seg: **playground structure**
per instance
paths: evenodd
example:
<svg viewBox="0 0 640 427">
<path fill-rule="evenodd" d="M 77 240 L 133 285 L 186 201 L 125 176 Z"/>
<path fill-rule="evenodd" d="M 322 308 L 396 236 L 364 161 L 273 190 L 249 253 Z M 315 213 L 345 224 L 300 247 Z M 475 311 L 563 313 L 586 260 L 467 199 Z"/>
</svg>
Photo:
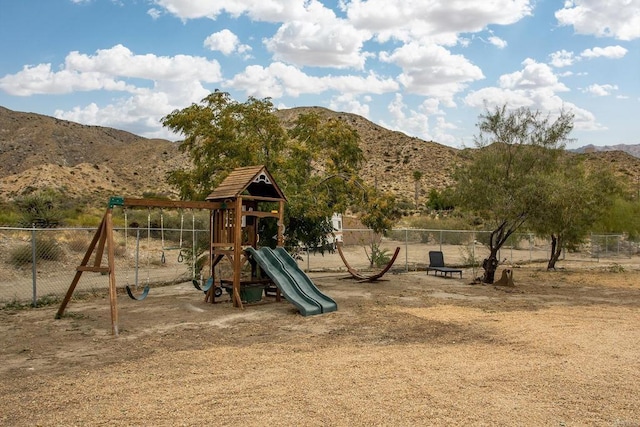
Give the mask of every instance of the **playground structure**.
<svg viewBox="0 0 640 427">
<path fill-rule="evenodd" d="M 118 336 L 117 290 L 115 272 L 115 249 L 113 227 L 113 208 L 117 206 L 125 208 L 147 208 L 200 209 L 209 210 L 209 241 L 208 262 L 211 284 L 206 291 L 205 301 L 216 303 L 215 283 L 218 282 L 229 291 L 234 307 L 243 308 L 241 289 L 256 284 L 274 283 L 277 287 L 276 300 L 280 299 L 280 290 L 299 309 L 302 315 L 318 314 L 335 310 L 337 306 L 331 299 L 321 294 L 304 273 L 284 256 L 283 220 L 286 198 L 264 166 L 252 166 L 234 169 L 204 201 L 182 201 L 112 197 L 100 224 L 79 266 L 55 317 L 62 317 L 83 272 L 95 272 L 109 275 L 109 295 L 111 310 L 112 333 Z M 258 222 L 264 219 L 277 220 L 276 256 L 264 256 L 268 248 L 256 249 L 259 240 Z M 231 264 L 232 276 L 216 278 L 215 267 L 225 259 Z M 141 300 L 148 294 L 150 288 L 146 287 L 142 295 L 136 298 L 128 287 L 127 292 L 131 298 Z M 242 269 L 248 262 L 251 267 L 250 277 L 242 277 Z M 258 264 L 271 278 L 259 277 Z M 309 309 L 308 304 L 317 305 L 319 310 Z M 106 249 L 107 265 L 102 264 Z"/>
</svg>

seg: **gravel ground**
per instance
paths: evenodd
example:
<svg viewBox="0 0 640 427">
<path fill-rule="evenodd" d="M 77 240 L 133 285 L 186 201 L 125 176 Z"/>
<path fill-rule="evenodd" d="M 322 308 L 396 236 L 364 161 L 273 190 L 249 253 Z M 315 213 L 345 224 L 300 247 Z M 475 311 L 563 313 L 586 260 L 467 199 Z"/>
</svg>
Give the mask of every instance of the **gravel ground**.
<svg viewBox="0 0 640 427">
<path fill-rule="evenodd" d="M 542 265 L 514 268 L 515 287 L 469 285 L 472 271 L 465 271 L 463 279 L 446 279 L 419 272 L 389 274 L 376 283 L 358 283 L 339 273 L 311 273 L 315 285 L 338 302 L 338 312 L 302 318 L 288 301 L 275 302 L 271 297 L 237 310 L 228 302 L 207 305 L 189 283 L 153 289 L 148 299 L 138 302 L 119 296 L 120 337 L 112 337 L 107 297 L 71 302 L 63 319 L 53 320 L 57 307 L 0 312 L 0 426 L 89 426 L 114 425 L 193 426 L 209 425 L 278 426 L 379 426 L 452 425 L 640 426 L 640 266 L 591 265 L 569 265 L 559 272 L 545 272 Z"/>
</svg>

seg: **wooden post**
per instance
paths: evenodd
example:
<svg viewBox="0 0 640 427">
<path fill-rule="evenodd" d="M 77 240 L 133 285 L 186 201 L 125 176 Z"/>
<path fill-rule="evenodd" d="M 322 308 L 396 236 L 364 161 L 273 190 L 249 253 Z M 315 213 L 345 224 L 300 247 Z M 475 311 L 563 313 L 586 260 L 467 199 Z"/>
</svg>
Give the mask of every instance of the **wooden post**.
<svg viewBox="0 0 640 427">
<path fill-rule="evenodd" d="M 285 201 L 281 200 L 279 201 L 278 222 L 277 245 L 278 247 L 284 246 L 284 202 Z"/>
<path fill-rule="evenodd" d="M 114 241 L 112 221 L 112 210 L 108 208 L 106 216 L 106 224 L 105 226 L 106 230 L 107 250 L 109 274 L 109 285 L 110 307 L 111 313 L 112 333 L 115 337 L 119 335 L 118 324 L 117 293 L 115 274 L 115 258 Z"/>
<path fill-rule="evenodd" d="M 241 278 L 242 256 L 242 197 L 238 197 L 235 202 L 233 232 L 234 256 L 233 263 L 234 267 L 233 278 L 233 298 L 235 307 L 243 308 L 243 306 L 240 295 L 240 284 Z"/>
<path fill-rule="evenodd" d="M 97 243 L 103 234 L 106 220 L 106 212 L 91 242 L 79 267 L 76 269 L 76 273 L 55 317 L 56 319 L 60 319 L 63 315 L 67 305 L 78 283 L 83 271 L 87 270 L 83 267 L 86 267 Z"/>
</svg>

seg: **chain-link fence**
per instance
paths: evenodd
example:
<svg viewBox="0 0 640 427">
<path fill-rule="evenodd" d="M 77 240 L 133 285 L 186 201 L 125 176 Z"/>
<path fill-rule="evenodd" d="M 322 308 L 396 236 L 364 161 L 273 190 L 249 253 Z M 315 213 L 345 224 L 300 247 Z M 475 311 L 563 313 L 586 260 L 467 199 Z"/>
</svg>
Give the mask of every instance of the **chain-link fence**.
<svg viewBox="0 0 640 427">
<path fill-rule="evenodd" d="M 490 231 L 482 231 L 421 229 L 394 229 L 385 236 L 378 235 L 367 229 L 344 229 L 342 253 L 351 267 L 360 271 L 374 271 L 383 267 L 399 246 L 400 252 L 392 268 L 393 272 L 424 270 L 428 264 L 428 251 L 443 251 L 446 264 L 457 267 L 478 268 L 489 254 Z M 614 260 L 629 260 L 640 255 L 638 242 L 627 239 L 625 235 L 598 235 L 592 234 L 585 243 L 576 248 L 563 251 L 558 266 L 565 262 L 597 262 L 601 259 Z M 523 264 L 548 261 L 551 253 L 551 240 L 541 239 L 530 233 L 514 233 L 498 253 L 499 262 L 506 265 Z M 337 252 L 330 248 L 322 252 L 318 250 L 302 251 L 298 254 L 300 265 L 308 271 L 344 270 L 344 263 Z"/>
<path fill-rule="evenodd" d="M 69 287 L 96 231 L 96 228 L 57 228 L 53 229 L 0 227 L 0 304 L 33 303 L 62 299 Z M 490 233 L 480 231 L 412 229 L 394 229 L 385 236 L 377 235 L 368 229 L 349 229 L 342 232 L 342 249 L 344 257 L 352 268 L 364 272 L 382 268 L 399 246 L 399 254 L 390 272 L 400 272 L 424 270 L 428 263 L 428 252 L 432 250 L 443 251 L 447 265 L 469 268 L 476 268 L 489 253 L 487 245 Z M 201 254 L 206 252 L 208 244 L 208 230 L 149 228 L 114 229 L 114 240 L 116 283 L 119 289 L 128 284 L 134 292 L 140 292 L 148 284 L 152 286 L 185 282 L 200 277 L 200 266 L 193 262 L 192 253 Z M 587 242 L 574 250 L 563 252 L 560 263 L 568 261 L 597 262 L 601 259 L 626 261 L 639 256 L 638 242 L 629 240 L 623 235 L 591 235 Z M 550 254 L 550 241 L 525 233 L 513 235 L 500 251 L 499 258 L 503 264 L 518 264 L 547 261 Z M 333 247 L 322 252 L 318 250 L 297 250 L 295 254 L 301 268 L 307 271 L 325 271 L 346 272 L 345 264 Z M 108 277 L 106 273 L 83 272 L 73 297 L 80 298 L 87 294 L 106 295 L 108 291 Z M 96 249 L 86 265 L 95 265 Z M 106 252 L 100 265 L 107 266 Z"/>
<path fill-rule="evenodd" d="M 32 302 L 33 306 L 40 302 L 62 299 L 68 289 L 85 255 L 96 232 L 95 228 L 82 228 L 28 229 L 0 227 L 0 304 Z M 208 243 L 208 230 L 192 230 L 141 228 L 129 228 L 126 232 L 122 229 L 114 229 L 114 256 L 117 285 L 120 289 L 127 285 L 135 292 L 140 292 L 147 284 L 156 285 L 179 283 L 191 280 L 199 274 L 196 263 L 192 262 L 195 247 L 196 256 L 207 249 Z M 88 294 L 105 295 L 108 290 L 108 273 L 83 272 L 73 297 L 80 298 Z M 106 248 L 100 260 L 96 260 L 99 246 L 99 241 L 86 265 L 93 266 L 98 262 L 103 268 L 108 266 Z"/>
</svg>

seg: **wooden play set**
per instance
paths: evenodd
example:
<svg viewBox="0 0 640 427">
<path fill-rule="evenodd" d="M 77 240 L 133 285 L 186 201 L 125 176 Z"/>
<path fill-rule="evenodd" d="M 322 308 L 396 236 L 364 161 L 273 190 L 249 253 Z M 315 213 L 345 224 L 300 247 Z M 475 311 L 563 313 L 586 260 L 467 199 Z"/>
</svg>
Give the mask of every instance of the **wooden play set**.
<svg viewBox="0 0 640 427">
<path fill-rule="evenodd" d="M 250 261 L 245 250 L 249 248 L 256 248 L 258 241 L 258 221 L 269 218 L 277 221 L 277 247 L 283 246 L 283 213 L 286 199 L 271 175 L 264 166 L 253 166 L 234 169 L 204 201 L 182 201 L 112 197 L 101 222 L 80 264 L 76 269 L 76 273 L 55 317 L 61 318 L 81 277 L 84 272 L 94 272 L 108 275 L 112 326 L 112 333 L 118 336 L 117 292 L 115 270 L 115 249 L 112 216 L 114 207 L 131 208 L 192 209 L 209 210 L 209 261 L 211 284 L 218 282 L 228 288 L 234 307 L 244 308 L 240 294 L 243 287 L 267 280 L 256 276 L 255 263 L 252 263 L 251 278 L 243 278 L 241 273 L 245 264 Z M 215 278 L 215 266 L 225 259 L 231 263 L 233 277 L 223 278 Z M 214 303 L 216 298 L 215 286 L 209 285 L 206 289 L 206 301 Z M 136 297 L 127 289 L 130 296 L 135 299 L 143 299 L 148 292 L 148 286 L 141 297 Z M 107 265 L 101 264 L 106 250 Z"/>
</svg>

